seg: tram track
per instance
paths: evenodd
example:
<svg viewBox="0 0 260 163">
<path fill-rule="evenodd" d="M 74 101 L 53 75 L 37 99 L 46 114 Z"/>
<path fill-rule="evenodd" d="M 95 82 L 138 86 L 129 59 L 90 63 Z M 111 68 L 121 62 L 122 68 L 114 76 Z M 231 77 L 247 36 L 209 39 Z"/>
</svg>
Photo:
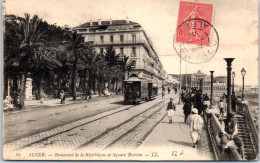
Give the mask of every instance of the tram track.
<svg viewBox="0 0 260 163">
<path fill-rule="evenodd" d="M 18 140 L 10 143 L 5 144 L 3 148 L 10 150 L 21 150 L 34 147 L 37 148 L 54 147 L 56 144 L 59 147 L 66 148 L 66 147 L 79 149 L 78 148 L 84 147 L 84 145 L 88 145 L 94 142 L 108 133 L 113 130 L 130 122 L 137 117 L 142 115 L 146 112 L 150 110 L 155 107 L 149 107 L 131 117 L 124 121 L 111 127 L 111 126 L 106 128 L 102 128 L 98 131 L 92 128 L 88 131 L 90 132 L 94 131 L 93 133 L 86 136 L 84 136 L 84 132 L 80 133 L 79 136 L 83 136 L 80 141 L 76 143 L 74 141 L 71 146 L 67 142 L 71 141 L 70 137 L 74 135 L 78 135 L 77 131 L 83 131 L 87 130 L 88 126 L 92 124 L 92 127 L 100 121 L 105 121 L 112 118 L 111 116 L 116 116 L 114 115 L 122 114 L 129 111 L 129 112 L 137 106 L 139 108 L 147 104 L 147 103 L 144 104 L 127 106 L 123 106 L 100 114 L 95 116 L 67 124 L 57 127 L 57 128 L 46 131 L 24 138 Z M 165 102 L 166 100 L 154 103 L 153 106 L 159 105 Z M 68 136 L 68 140 L 64 140 L 66 136 Z M 63 146 L 62 143 L 67 143 L 67 145 Z M 55 131 L 59 129 L 59 132 Z M 50 134 L 46 134 L 47 131 Z M 78 137 L 73 137 L 76 138 Z"/>
<path fill-rule="evenodd" d="M 139 147 L 142 143 L 151 133 L 154 129 L 165 117 L 166 116 L 165 111 L 167 103 L 166 101 L 166 103 L 158 108 L 157 109 L 157 110 L 150 115 L 145 118 L 136 125 L 131 128 L 126 132 L 119 137 L 104 148 L 105 150 L 116 149 L 135 149 Z M 174 101 L 176 98 L 178 97 L 174 97 Z"/>
<path fill-rule="evenodd" d="M 112 128 L 90 141 L 89 141 L 82 145 L 78 148 L 76 149 L 89 148 L 87 149 L 92 149 L 96 148 L 100 150 L 105 149 L 108 147 L 113 147 L 111 146 L 117 142 L 117 141 L 121 139 L 128 134 L 133 131 L 145 121 L 155 114 L 166 105 L 165 102 L 166 100 L 161 103 L 148 109 L 129 119 L 119 125 L 116 126 Z M 107 141 L 102 141 L 105 140 Z"/>
</svg>

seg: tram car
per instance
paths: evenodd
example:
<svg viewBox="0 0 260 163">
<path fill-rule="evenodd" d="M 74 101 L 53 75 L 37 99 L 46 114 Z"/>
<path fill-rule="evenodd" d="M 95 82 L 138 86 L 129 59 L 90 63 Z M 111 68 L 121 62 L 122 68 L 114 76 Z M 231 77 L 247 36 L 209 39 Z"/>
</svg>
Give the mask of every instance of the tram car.
<svg viewBox="0 0 260 163">
<path fill-rule="evenodd" d="M 158 90 L 157 85 L 153 84 L 152 81 L 147 81 L 149 80 L 142 79 L 135 77 L 130 77 L 129 79 L 124 81 L 125 82 L 125 86 L 124 103 L 126 104 L 130 104 L 128 103 L 134 104 L 138 103 L 142 101 L 147 101 L 152 99 L 156 96 L 158 95 Z"/>
</svg>

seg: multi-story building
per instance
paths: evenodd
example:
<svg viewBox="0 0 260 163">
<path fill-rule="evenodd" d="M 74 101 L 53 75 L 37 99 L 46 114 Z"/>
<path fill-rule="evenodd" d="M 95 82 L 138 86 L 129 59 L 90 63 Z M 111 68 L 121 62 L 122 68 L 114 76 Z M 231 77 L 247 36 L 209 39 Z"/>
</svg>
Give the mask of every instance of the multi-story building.
<svg viewBox="0 0 260 163">
<path fill-rule="evenodd" d="M 203 90 L 205 89 L 208 84 L 209 86 L 210 81 L 210 77 L 207 75 L 203 73 L 199 70 L 197 73 L 189 74 L 182 74 L 181 81 L 182 87 L 183 89 L 190 88 L 198 88 Z"/>
<path fill-rule="evenodd" d="M 167 79 L 167 74 L 162 65 L 150 39 L 148 37 L 146 33 L 140 24 L 131 21 L 125 20 L 118 20 L 102 21 L 99 19 L 96 23 L 91 21 L 76 27 L 72 30 L 75 30 L 84 37 L 85 42 L 91 43 L 97 52 L 105 52 L 107 46 L 112 45 L 115 50 L 117 54 L 129 56 L 130 61 L 133 63 L 133 70 L 131 71 L 129 76 L 134 75 L 138 76 L 139 78 L 143 78 L 151 80 L 159 85 L 163 85 L 163 81 Z"/>
<path fill-rule="evenodd" d="M 197 73 L 189 74 L 182 74 L 181 77 L 181 85 L 182 89 L 191 88 L 195 88 L 200 89 L 204 92 L 202 93 L 210 93 L 211 87 L 211 76 L 203 73 L 199 70 Z M 226 76 L 217 76 L 213 78 L 213 88 L 214 94 L 219 95 L 227 92 L 227 80 Z M 179 80 L 179 75 L 175 74 L 172 75 L 172 76 L 177 79 Z"/>
</svg>

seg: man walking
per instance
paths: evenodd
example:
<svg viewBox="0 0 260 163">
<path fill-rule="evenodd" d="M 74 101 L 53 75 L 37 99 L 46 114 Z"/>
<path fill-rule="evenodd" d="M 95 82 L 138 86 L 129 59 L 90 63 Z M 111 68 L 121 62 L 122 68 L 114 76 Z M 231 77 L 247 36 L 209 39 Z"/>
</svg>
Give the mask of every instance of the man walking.
<svg viewBox="0 0 260 163">
<path fill-rule="evenodd" d="M 198 143 L 199 142 L 202 129 L 203 125 L 203 120 L 199 114 L 198 116 L 198 110 L 195 108 L 192 109 L 192 114 L 190 114 L 187 120 L 187 122 L 189 126 L 190 130 L 190 134 L 192 139 L 193 144 L 192 145 L 193 148 L 196 148 Z"/>
<path fill-rule="evenodd" d="M 185 116 L 184 121 L 185 124 L 187 121 L 188 116 L 191 114 L 191 109 L 192 105 L 191 100 L 191 95 L 189 94 L 187 94 L 185 100 L 184 98 L 184 102 L 183 111 Z"/>
<path fill-rule="evenodd" d="M 172 119 L 174 115 L 174 111 L 176 111 L 176 107 L 173 103 L 173 99 L 171 98 L 170 97 L 170 102 L 168 104 L 166 111 L 167 111 L 167 115 L 169 120 L 169 123 L 172 124 Z"/>
</svg>

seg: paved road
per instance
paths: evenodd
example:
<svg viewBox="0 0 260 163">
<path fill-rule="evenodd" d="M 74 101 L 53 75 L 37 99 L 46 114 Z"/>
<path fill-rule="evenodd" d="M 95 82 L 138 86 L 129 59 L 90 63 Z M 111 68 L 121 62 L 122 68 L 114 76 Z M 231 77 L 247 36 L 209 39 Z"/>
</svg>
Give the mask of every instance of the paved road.
<svg viewBox="0 0 260 163">
<path fill-rule="evenodd" d="M 210 152 L 209 143 L 206 134 L 205 128 L 202 133 L 201 143 L 198 148 L 192 148 L 192 142 L 191 138 L 189 134 L 189 127 L 184 122 L 184 115 L 182 109 L 183 105 L 178 105 L 173 120 L 173 124 L 169 124 L 168 118 L 166 117 L 164 118 L 149 137 L 143 142 L 142 146 L 140 146 L 138 150 L 145 151 L 156 151 L 160 158 L 166 160 L 212 160 L 214 155 Z M 156 157 L 151 157 L 150 159 L 156 160 Z"/>
<path fill-rule="evenodd" d="M 49 107 L 46 109 L 41 109 L 33 110 L 25 112 L 9 113 L 4 113 L 3 118 L 4 126 L 3 130 L 4 130 L 3 142 L 4 144 L 42 131 L 48 130 L 74 121 L 88 117 L 122 106 L 123 99 L 123 95 L 116 95 L 115 97 L 98 101 L 84 102 L 77 104 L 73 104 L 62 106 L 53 107 Z"/>
<path fill-rule="evenodd" d="M 98 105 L 101 101 L 97 102 L 89 103 L 82 105 L 81 104 L 73 105 L 67 108 L 65 113 L 61 112 L 61 108 L 57 107 L 53 108 L 52 113 L 48 112 L 42 114 L 45 110 L 30 112 L 23 112 L 27 120 L 23 119 L 22 121 L 27 122 L 30 116 L 47 118 L 43 120 L 45 121 L 35 120 L 39 124 L 47 127 L 51 120 L 57 127 L 49 129 L 43 129 L 36 134 L 29 136 L 25 136 L 22 138 L 12 142 L 5 144 L 4 149 L 8 150 L 12 150 L 20 148 L 48 148 L 59 147 L 64 149 L 87 148 L 95 148 L 102 149 L 110 145 L 115 145 L 114 141 L 118 138 L 122 140 L 127 132 L 128 133 L 134 129 L 133 125 L 140 128 L 140 124 L 155 118 L 155 119 L 159 116 L 154 116 L 168 101 L 169 94 L 167 98 L 162 100 L 159 96 L 154 100 L 138 105 L 122 105 L 119 100 L 115 103 L 116 99 L 103 100 L 102 105 Z M 87 117 L 61 125 L 57 124 L 55 118 L 53 121 L 51 114 L 60 119 L 69 118 L 77 116 L 82 116 L 80 111 L 88 108 Z M 28 134 L 37 131 L 33 128 L 27 128 L 30 125 L 18 123 L 15 128 L 23 127 L 27 129 L 24 133 Z M 98 114 L 91 115 L 92 112 Z M 113 108 L 118 105 L 120 107 Z M 12 114 L 19 116 L 20 114 Z M 39 131 L 41 128 L 37 126 Z M 60 113 L 61 114 L 55 114 L 53 113 Z M 36 125 L 34 124 L 30 126 Z"/>
</svg>

